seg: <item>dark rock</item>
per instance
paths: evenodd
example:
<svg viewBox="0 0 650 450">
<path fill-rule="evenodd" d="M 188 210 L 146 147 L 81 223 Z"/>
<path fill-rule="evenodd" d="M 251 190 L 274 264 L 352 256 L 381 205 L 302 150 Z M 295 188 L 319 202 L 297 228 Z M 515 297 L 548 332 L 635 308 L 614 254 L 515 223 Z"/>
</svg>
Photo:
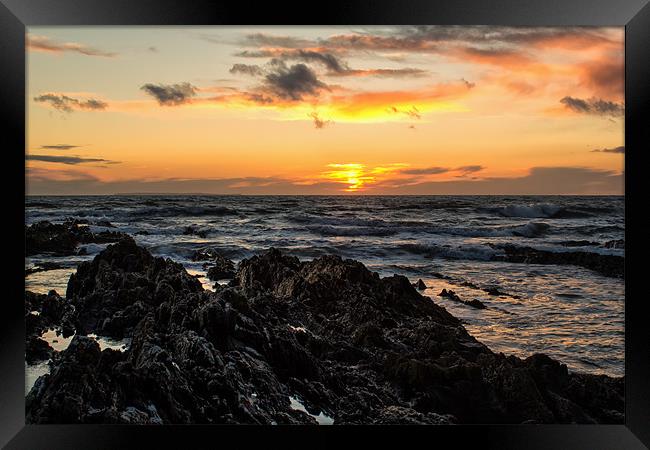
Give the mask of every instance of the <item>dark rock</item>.
<svg viewBox="0 0 650 450">
<path fill-rule="evenodd" d="M 235 277 L 235 268 L 234 263 L 230 260 L 218 254 L 214 257 L 213 264 L 207 271 L 207 276 L 210 280 L 215 281 L 223 279 L 231 279 Z"/>
<path fill-rule="evenodd" d="M 128 237 L 108 247 L 94 258 L 92 262 L 85 262 L 79 265 L 77 272 L 70 277 L 67 288 L 66 297 L 76 309 L 79 330 L 88 333 L 106 334 L 119 338 L 129 333 L 142 318 L 164 300 L 159 293 L 162 285 L 168 286 L 171 296 L 198 293 L 202 291 L 201 283 L 195 278 L 189 275 L 181 265 L 162 258 L 155 258 L 145 249 L 137 246 L 132 238 Z"/>
<path fill-rule="evenodd" d="M 92 262 L 82 263 L 68 285 L 68 299 L 75 307 L 84 330 L 102 331 L 131 338 L 131 345 L 123 352 L 100 350 L 94 341 L 78 334 L 69 347 L 52 361 L 52 372 L 38 379 L 27 398 L 27 423 L 183 423 L 316 424 L 315 416 L 323 412 L 337 424 L 548 423 L 623 423 L 623 380 L 572 373 L 553 359 L 539 354 L 525 360 L 494 353 L 471 336 L 457 319 L 427 297 L 420 295 L 407 278 L 399 276 L 381 278 L 358 262 L 328 255 L 305 263 L 274 249 L 241 262 L 232 283 L 215 292 L 205 291 L 177 263 L 154 257 L 131 241 L 125 239 L 101 252 Z M 44 298 L 29 296 L 30 307 L 44 304 Z M 453 291 L 442 290 L 443 297 L 458 299 Z M 300 400 L 306 412 L 290 401 L 290 397 Z"/>
<path fill-rule="evenodd" d="M 44 262 L 39 264 L 32 268 L 29 268 L 25 270 L 25 276 L 31 275 L 31 274 L 40 272 L 45 271 L 60 269 L 63 267 L 59 264 L 54 262 Z"/>
<path fill-rule="evenodd" d="M 453 291 L 444 289 L 437 295 L 472 307 L 479 309 L 483 309 L 487 308 L 482 302 L 477 299 L 470 300 L 470 301 L 463 300 Z"/>
<path fill-rule="evenodd" d="M 562 252 L 555 252 L 544 250 L 540 250 L 529 247 L 521 247 L 509 244 L 495 246 L 504 252 L 504 254 L 493 257 L 493 260 L 512 262 L 516 263 L 537 264 L 570 265 L 580 266 L 595 271 L 602 275 L 612 277 L 623 278 L 624 274 L 624 257 L 615 255 L 603 255 L 598 253 L 578 251 Z"/>
<path fill-rule="evenodd" d="M 110 228 L 115 228 L 115 226 L 113 224 L 106 220 L 100 220 L 96 222 L 96 225 L 99 226 Z"/>
<path fill-rule="evenodd" d="M 92 233 L 87 226 L 87 221 L 70 219 L 60 224 L 53 224 L 47 221 L 43 221 L 35 223 L 25 228 L 26 240 L 26 253 L 28 256 L 42 253 L 47 253 L 59 256 L 67 256 L 75 254 L 78 244 L 115 242 L 127 236 L 125 233 L 106 231 L 98 233 Z"/>
<path fill-rule="evenodd" d="M 207 237 L 208 231 L 206 230 L 200 229 L 194 226 L 187 226 L 183 231 L 183 235 L 195 235 L 203 238 Z"/>
<path fill-rule="evenodd" d="M 33 364 L 45 360 L 50 359 L 54 350 L 51 347 L 47 342 L 40 338 L 33 336 L 29 336 L 26 341 L 26 362 L 29 364 Z"/>
<path fill-rule="evenodd" d="M 421 280 L 423 279 L 418 279 L 418 280 L 415 286 L 418 290 L 422 291 L 427 289 L 427 287 L 423 281 Z"/>
<path fill-rule="evenodd" d="M 583 240 L 569 240 L 571 241 L 566 241 L 560 242 L 560 244 L 566 247 L 575 247 L 594 246 L 598 246 L 599 244 L 598 242 Z"/>
<path fill-rule="evenodd" d="M 625 240 L 623 239 L 617 239 L 619 240 L 614 240 L 608 241 L 603 245 L 605 248 L 624 249 L 625 247 Z"/>
</svg>

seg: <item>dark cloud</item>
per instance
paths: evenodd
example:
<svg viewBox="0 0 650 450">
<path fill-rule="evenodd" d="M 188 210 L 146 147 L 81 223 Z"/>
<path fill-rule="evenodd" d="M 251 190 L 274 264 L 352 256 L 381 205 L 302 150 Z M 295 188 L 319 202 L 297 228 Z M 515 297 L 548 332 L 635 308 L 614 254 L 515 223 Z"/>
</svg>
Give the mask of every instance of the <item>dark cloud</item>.
<svg viewBox="0 0 650 450">
<path fill-rule="evenodd" d="M 29 174 L 26 181 L 27 195 L 78 195 L 80 191 L 90 195 L 115 194 L 147 194 L 166 193 L 226 195 L 230 194 L 271 195 L 298 195 L 341 194 L 341 184 L 336 182 L 319 182 L 312 184 L 297 184 L 293 180 L 276 177 L 251 177 L 216 179 L 166 179 L 150 181 L 144 180 L 128 180 L 105 182 L 86 174 L 69 172 L 64 173 L 68 180 L 54 179 L 55 172 L 51 171 L 35 171 Z M 56 175 L 65 172 L 57 170 Z"/>
<path fill-rule="evenodd" d="M 76 145 L 64 144 L 54 144 L 50 145 L 41 145 L 40 147 L 41 149 L 54 150 L 68 150 L 81 147 L 81 146 Z"/>
<path fill-rule="evenodd" d="M 234 64 L 229 72 L 233 74 L 243 74 L 251 76 L 261 76 L 264 72 L 260 66 L 256 65 L 238 64 Z"/>
<path fill-rule="evenodd" d="M 315 128 L 320 129 L 324 128 L 324 127 L 333 123 L 332 121 L 322 119 L 317 112 L 314 112 L 309 114 L 309 115 L 313 120 Z"/>
<path fill-rule="evenodd" d="M 480 165 L 467 165 L 465 166 L 457 167 L 457 168 L 453 170 L 461 172 L 465 174 L 474 173 L 480 171 L 484 169 L 484 167 Z"/>
<path fill-rule="evenodd" d="M 141 86 L 141 89 L 156 99 L 160 105 L 171 106 L 190 102 L 192 97 L 196 96 L 196 88 L 189 83 L 181 83 L 168 85 L 160 84 L 153 84 L 149 83 Z"/>
<path fill-rule="evenodd" d="M 321 64 L 327 68 L 330 72 L 337 73 L 341 73 L 349 70 L 346 63 L 342 62 L 338 57 L 330 53 L 323 53 L 315 51 L 299 50 L 293 54 L 288 56 L 290 57 L 308 62 L 316 62 Z"/>
<path fill-rule="evenodd" d="M 625 146 L 617 146 L 619 147 L 596 149 L 592 150 L 592 152 L 611 153 L 625 154 Z"/>
<path fill-rule="evenodd" d="M 427 168 L 420 168 L 404 169 L 400 170 L 400 173 L 411 175 L 431 175 L 447 173 L 451 170 L 450 168 L 440 167 L 429 167 Z"/>
<path fill-rule="evenodd" d="M 265 76 L 265 82 L 266 86 L 273 94 L 282 99 L 294 101 L 302 100 L 303 96 L 317 96 L 320 90 L 324 89 L 328 89 L 327 85 L 319 80 L 314 71 L 304 64 L 298 64 L 288 67 L 281 61 L 273 61 L 274 70 Z"/>
<path fill-rule="evenodd" d="M 566 106 L 565 107 L 574 112 L 588 114 L 616 117 L 623 116 L 625 111 L 623 103 L 617 103 L 597 98 L 592 98 L 587 100 L 566 96 L 559 101 Z"/>
<path fill-rule="evenodd" d="M 117 163 L 117 162 L 99 158 L 86 158 L 74 156 L 43 155 L 38 155 L 26 154 L 26 160 L 31 160 L 36 161 L 58 163 L 70 165 L 74 165 L 88 163 L 96 163 L 113 164 Z"/>
<path fill-rule="evenodd" d="M 109 105 L 101 100 L 93 99 L 82 100 L 61 94 L 55 94 L 51 93 L 49 94 L 42 94 L 33 98 L 35 102 L 47 103 L 54 108 L 61 111 L 69 113 L 76 109 L 79 110 L 104 110 Z"/>
<path fill-rule="evenodd" d="M 349 69 L 341 72 L 329 73 L 330 76 L 357 76 L 392 77 L 396 78 L 411 77 L 419 77 L 424 76 L 429 73 L 427 70 L 412 68 L 405 68 L 401 69 Z"/>
<path fill-rule="evenodd" d="M 309 40 L 288 36 L 277 36 L 260 33 L 254 33 L 246 36 L 242 44 L 246 46 L 274 47 L 281 48 L 303 48 L 312 46 L 314 42 Z"/>
<path fill-rule="evenodd" d="M 69 52 L 74 52 L 89 56 L 110 57 L 117 56 L 117 53 L 103 51 L 80 44 L 76 43 L 60 43 L 43 36 L 28 34 L 27 39 L 27 48 L 31 50 L 56 53 Z"/>
<path fill-rule="evenodd" d="M 467 178 L 448 181 L 427 181 L 398 186 L 392 189 L 384 189 L 383 193 L 387 194 L 414 195 L 595 195 L 599 194 L 620 195 L 624 192 L 623 175 L 614 171 L 602 170 L 580 167 L 533 167 L 527 175 L 519 177 L 484 178 L 476 180 Z"/>
</svg>

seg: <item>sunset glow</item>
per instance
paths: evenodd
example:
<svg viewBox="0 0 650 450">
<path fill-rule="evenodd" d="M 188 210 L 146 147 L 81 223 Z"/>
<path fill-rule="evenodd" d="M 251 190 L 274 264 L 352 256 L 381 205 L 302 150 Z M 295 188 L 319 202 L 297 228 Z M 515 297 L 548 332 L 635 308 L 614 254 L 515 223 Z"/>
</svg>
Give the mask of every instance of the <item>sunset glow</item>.
<svg viewBox="0 0 650 450">
<path fill-rule="evenodd" d="M 28 32 L 28 110 L 27 187 L 29 194 L 161 192 L 232 194 L 377 194 L 510 193 L 622 194 L 624 153 L 623 28 L 377 27 L 184 27 L 32 28 Z"/>
</svg>

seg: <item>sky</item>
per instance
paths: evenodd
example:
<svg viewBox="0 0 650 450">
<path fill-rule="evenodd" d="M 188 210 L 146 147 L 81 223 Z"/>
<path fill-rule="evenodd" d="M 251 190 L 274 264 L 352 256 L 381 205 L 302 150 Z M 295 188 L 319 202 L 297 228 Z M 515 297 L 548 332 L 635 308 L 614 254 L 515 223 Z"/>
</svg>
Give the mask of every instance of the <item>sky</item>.
<svg viewBox="0 0 650 450">
<path fill-rule="evenodd" d="M 27 119 L 26 188 L 29 195 L 146 193 L 408 195 L 493 194 L 623 194 L 624 156 L 624 28 L 544 28 L 419 26 L 375 27 L 109 27 L 29 27 L 27 35 Z"/>
</svg>

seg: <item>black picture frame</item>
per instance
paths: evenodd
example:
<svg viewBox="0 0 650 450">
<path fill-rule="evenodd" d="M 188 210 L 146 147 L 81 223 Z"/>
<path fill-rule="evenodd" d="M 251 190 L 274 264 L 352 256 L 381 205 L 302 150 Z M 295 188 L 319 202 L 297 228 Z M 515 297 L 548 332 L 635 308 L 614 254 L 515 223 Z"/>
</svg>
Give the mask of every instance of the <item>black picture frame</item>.
<svg viewBox="0 0 650 450">
<path fill-rule="evenodd" d="M 225 438 L 236 439 L 239 447 L 253 439 L 261 439 L 267 444 L 327 445 L 359 432 L 382 444 L 415 445 L 440 445 L 445 442 L 456 447 L 551 449 L 640 449 L 650 445 L 650 330 L 642 310 L 647 300 L 642 278 L 632 270 L 636 261 L 643 261 L 647 239 L 641 233 L 645 186 L 641 156 L 647 149 L 650 118 L 646 109 L 650 101 L 650 6 L 647 0 L 404 0 L 331 0 L 325 4 L 289 4 L 193 0 L 0 0 L 0 109 L 2 115 L 5 194 L 8 211 L 3 219 L 7 243 L 24 234 L 24 159 L 20 149 L 25 150 L 25 27 L 41 25 L 146 25 L 343 24 L 354 25 L 389 24 L 557 26 L 625 26 L 626 51 L 625 62 L 625 123 L 626 143 L 625 166 L 626 279 L 625 292 L 625 425 L 471 425 L 416 427 L 262 427 L 200 426 L 24 425 L 24 311 L 20 300 L 23 296 L 24 256 L 18 248 L 5 251 L 5 294 L 0 315 L 3 320 L 0 355 L 0 443 L 11 449 L 67 448 L 180 448 L 213 447 L 226 444 Z"/>
</svg>

